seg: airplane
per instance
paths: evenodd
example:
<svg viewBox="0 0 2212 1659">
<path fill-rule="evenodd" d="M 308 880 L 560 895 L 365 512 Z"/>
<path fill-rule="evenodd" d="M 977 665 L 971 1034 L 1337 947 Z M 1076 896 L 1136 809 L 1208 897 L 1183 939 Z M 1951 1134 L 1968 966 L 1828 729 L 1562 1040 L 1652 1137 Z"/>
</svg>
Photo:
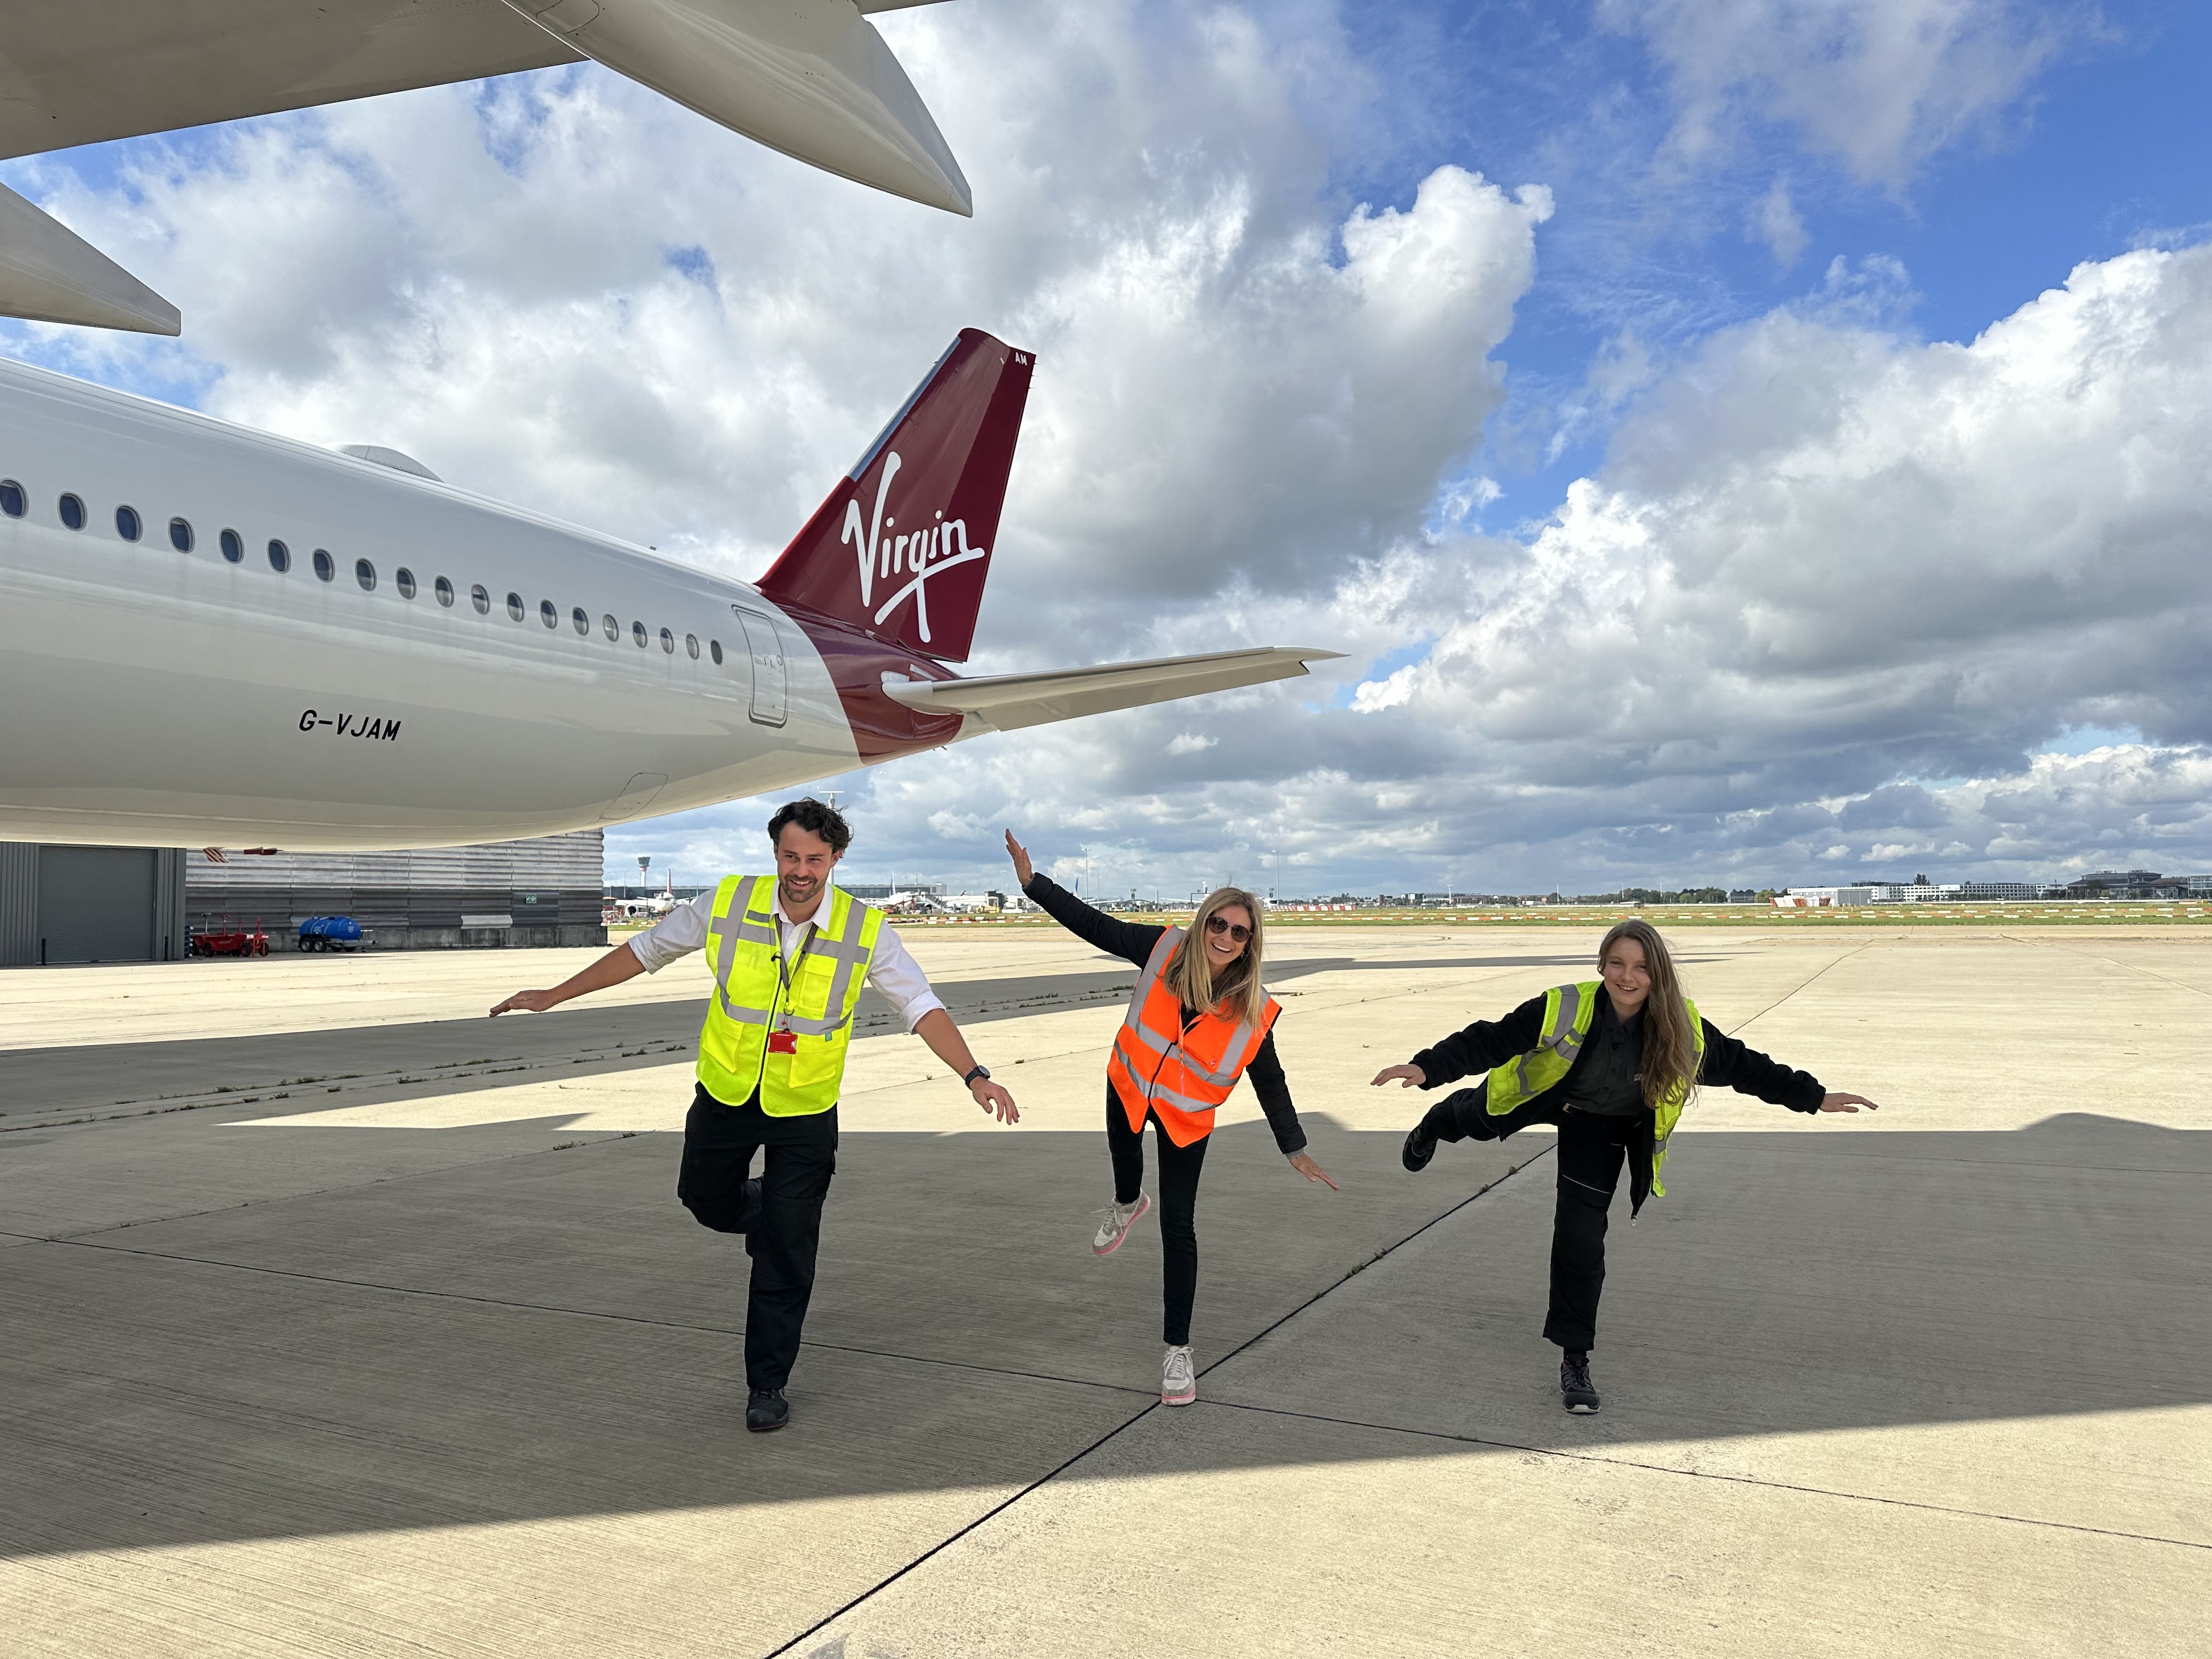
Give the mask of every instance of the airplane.
<svg viewBox="0 0 2212 1659">
<path fill-rule="evenodd" d="M 1299 676 L 1337 652 L 1285 647 L 972 678 L 954 672 L 970 649 L 1033 367 L 1031 354 L 965 329 L 756 585 L 713 575 L 623 541 L 451 487 L 404 453 L 371 445 L 328 451 L 9 362 L 0 368 L 0 839 L 54 843 L 337 850 L 425 848 L 554 834 L 767 793 L 976 736 Z"/>
<path fill-rule="evenodd" d="M 593 59 L 732 131 L 846 179 L 964 216 L 973 212 L 970 188 L 928 110 L 868 15 L 937 0 L 348 0 L 343 4 L 307 4 L 299 0 L 70 0 L 70 3 L 14 6 L 0 45 L 0 160 L 409 89 Z M 0 186 L 0 316 L 174 335 L 182 326 L 176 307 L 20 195 Z"/>
</svg>

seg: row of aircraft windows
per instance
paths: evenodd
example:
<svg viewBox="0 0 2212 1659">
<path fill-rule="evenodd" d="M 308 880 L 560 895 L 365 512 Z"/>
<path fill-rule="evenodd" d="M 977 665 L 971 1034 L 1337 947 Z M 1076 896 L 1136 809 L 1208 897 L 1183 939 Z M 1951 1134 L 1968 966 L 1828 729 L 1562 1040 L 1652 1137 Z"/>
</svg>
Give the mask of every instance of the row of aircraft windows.
<svg viewBox="0 0 2212 1659">
<path fill-rule="evenodd" d="M 24 517 L 28 500 L 22 485 L 14 479 L 0 479 L 0 512 L 13 519 Z M 88 520 L 82 498 L 66 492 L 58 499 L 61 523 L 72 531 L 82 531 Z M 137 542 L 143 532 L 140 516 L 133 507 L 118 506 L 113 518 L 118 533 L 125 541 Z M 191 525 L 178 516 L 168 521 L 169 541 L 178 551 L 190 553 L 197 544 Z M 245 544 L 237 532 L 226 527 L 219 532 L 219 545 L 224 560 L 236 566 L 245 560 Z M 270 568 L 280 574 L 289 572 L 293 557 L 285 542 L 272 538 L 265 545 Z M 325 549 L 313 549 L 310 560 L 316 577 L 325 583 L 335 580 L 337 563 Z M 362 592 L 374 592 L 380 580 L 374 565 L 367 558 L 355 560 L 354 576 Z M 394 585 L 403 599 L 412 600 L 420 590 L 413 571 L 402 566 L 394 572 Z M 446 576 L 439 575 L 431 586 L 438 605 L 451 609 L 456 603 L 456 587 Z M 488 590 L 479 583 L 469 590 L 472 606 L 478 615 L 489 614 L 493 601 Z M 544 628 L 557 629 L 560 620 L 559 608 L 550 599 L 540 601 L 537 611 Z M 521 595 L 510 591 L 504 599 L 508 615 L 520 623 L 529 614 Z M 569 616 L 575 634 L 588 637 L 592 624 L 586 610 L 575 606 Z M 642 621 L 632 621 L 629 632 L 638 648 L 647 648 L 653 638 Z M 599 623 L 609 641 L 619 641 L 623 632 L 615 615 L 603 615 Z M 677 636 L 665 626 L 657 631 L 663 653 L 673 654 Z M 696 661 L 702 653 L 698 636 L 686 634 L 683 640 L 689 656 Z M 718 640 L 709 639 L 706 645 L 714 665 L 723 664 L 725 653 Z"/>
</svg>

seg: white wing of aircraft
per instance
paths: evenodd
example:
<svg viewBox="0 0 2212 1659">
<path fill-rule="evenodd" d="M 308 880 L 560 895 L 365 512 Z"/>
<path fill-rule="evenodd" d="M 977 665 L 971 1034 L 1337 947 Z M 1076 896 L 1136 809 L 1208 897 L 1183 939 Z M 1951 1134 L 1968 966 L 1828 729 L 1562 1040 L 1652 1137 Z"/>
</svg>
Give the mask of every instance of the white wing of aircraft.
<svg viewBox="0 0 2212 1659">
<path fill-rule="evenodd" d="M 1033 367 L 1029 354 L 965 330 L 757 585 L 718 578 L 638 547 L 451 488 L 404 453 L 367 444 L 333 453 L 16 364 L 0 364 L 0 841 L 348 850 L 436 846 L 547 834 L 779 790 L 974 736 L 1297 676 L 1333 651 L 1273 648 L 963 680 L 949 665 L 969 657 Z"/>
<path fill-rule="evenodd" d="M 932 0 L 49 0 L 13 6 L 0 39 L 0 159 L 592 58 L 738 132 L 845 178 L 961 215 L 971 212 L 969 188 L 925 105 L 866 15 Z M 0 203 L 0 314 L 175 334 L 177 312 L 48 216 L 12 194 Z"/>
</svg>

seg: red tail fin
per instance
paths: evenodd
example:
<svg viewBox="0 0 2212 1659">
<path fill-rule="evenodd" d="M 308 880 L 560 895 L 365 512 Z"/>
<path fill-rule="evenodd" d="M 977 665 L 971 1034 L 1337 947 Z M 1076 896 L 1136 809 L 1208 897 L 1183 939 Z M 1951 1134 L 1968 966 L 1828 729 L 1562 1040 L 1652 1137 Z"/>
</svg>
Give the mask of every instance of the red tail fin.
<svg viewBox="0 0 2212 1659">
<path fill-rule="evenodd" d="M 835 489 L 758 584 L 763 595 L 781 605 L 807 609 L 934 658 L 964 661 L 970 648 L 1032 370 L 1031 355 L 968 328 L 957 339 L 850 472 Z"/>
</svg>

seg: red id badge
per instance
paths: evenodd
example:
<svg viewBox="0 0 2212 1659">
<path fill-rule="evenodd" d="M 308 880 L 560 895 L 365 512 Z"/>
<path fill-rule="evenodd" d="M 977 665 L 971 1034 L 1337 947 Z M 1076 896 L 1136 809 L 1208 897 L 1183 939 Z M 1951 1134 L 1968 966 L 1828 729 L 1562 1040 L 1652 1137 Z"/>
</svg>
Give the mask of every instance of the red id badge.
<svg viewBox="0 0 2212 1659">
<path fill-rule="evenodd" d="M 796 1034 L 787 1030 L 777 1030 L 769 1034 L 768 1043 L 768 1052 L 773 1054 L 793 1054 L 797 1051 Z"/>
</svg>

